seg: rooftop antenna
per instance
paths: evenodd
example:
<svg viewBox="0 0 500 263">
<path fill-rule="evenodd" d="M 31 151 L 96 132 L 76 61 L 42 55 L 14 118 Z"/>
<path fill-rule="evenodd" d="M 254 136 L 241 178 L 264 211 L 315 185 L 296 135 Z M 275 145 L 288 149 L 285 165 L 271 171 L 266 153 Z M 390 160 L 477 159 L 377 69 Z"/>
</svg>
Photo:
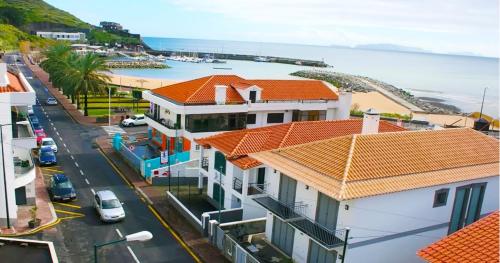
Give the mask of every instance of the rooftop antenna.
<svg viewBox="0 0 500 263">
<path fill-rule="evenodd" d="M 485 95 L 487 88 L 488 87 L 485 87 L 483 93 L 483 95 L 481 107 L 479 118 L 480 120 L 482 116 L 483 107 L 484 105 Z"/>
</svg>

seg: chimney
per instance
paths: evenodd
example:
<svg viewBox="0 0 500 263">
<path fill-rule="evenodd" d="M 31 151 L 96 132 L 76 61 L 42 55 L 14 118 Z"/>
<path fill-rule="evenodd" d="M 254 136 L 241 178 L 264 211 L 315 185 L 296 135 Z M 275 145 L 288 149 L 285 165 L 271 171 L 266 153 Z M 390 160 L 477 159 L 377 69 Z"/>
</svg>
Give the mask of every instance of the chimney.
<svg viewBox="0 0 500 263">
<path fill-rule="evenodd" d="M 7 64 L 5 63 L 0 63 L 0 87 L 6 87 L 9 83 L 8 77 L 7 74 Z"/>
<path fill-rule="evenodd" d="M 374 134 L 378 133 L 379 127 L 380 115 L 375 109 L 371 108 L 364 113 L 361 134 Z"/>
<path fill-rule="evenodd" d="M 225 104 L 226 100 L 226 96 L 227 86 L 225 85 L 215 85 L 215 100 L 216 104 Z"/>
</svg>

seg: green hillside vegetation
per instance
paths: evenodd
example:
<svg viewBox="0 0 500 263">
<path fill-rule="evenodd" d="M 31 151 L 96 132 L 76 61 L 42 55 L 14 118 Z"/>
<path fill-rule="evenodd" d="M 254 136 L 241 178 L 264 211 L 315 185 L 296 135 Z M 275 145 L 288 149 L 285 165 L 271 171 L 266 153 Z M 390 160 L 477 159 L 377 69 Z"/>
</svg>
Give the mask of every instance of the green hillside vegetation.
<svg viewBox="0 0 500 263">
<path fill-rule="evenodd" d="M 19 46 L 22 41 L 29 41 L 33 47 L 45 47 L 53 43 L 54 41 L 46 39 L 41 38 L 36 36 L 30 35 L 22 31 L 11 25 L 5 24 L 0 24 L 0 51 L 6 51 L 15 50 L 19 49 Z"/>
</svg>

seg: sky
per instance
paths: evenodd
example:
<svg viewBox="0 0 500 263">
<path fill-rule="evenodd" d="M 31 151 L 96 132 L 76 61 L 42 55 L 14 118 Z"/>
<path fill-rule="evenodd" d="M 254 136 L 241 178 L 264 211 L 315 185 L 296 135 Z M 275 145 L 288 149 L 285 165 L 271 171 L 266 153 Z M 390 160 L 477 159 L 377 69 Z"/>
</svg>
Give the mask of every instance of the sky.
<svg viewBox="0 0 500 263">
<path fill-rule="evenodd" d="M 133 33 L 139 33 L 143 36 L 252 41 L 320 45 L 353 45 L 387 43 L 420 48 L 439 53 L 469 53 L 486 56 L 499 57 L 499 0 L 357 0 L 209 0 L 113 0 L 44 0 L 50 4 L 71 13 L 83 20 L 96 25 L 101 21 L 119 22 Z"/>
</svg>

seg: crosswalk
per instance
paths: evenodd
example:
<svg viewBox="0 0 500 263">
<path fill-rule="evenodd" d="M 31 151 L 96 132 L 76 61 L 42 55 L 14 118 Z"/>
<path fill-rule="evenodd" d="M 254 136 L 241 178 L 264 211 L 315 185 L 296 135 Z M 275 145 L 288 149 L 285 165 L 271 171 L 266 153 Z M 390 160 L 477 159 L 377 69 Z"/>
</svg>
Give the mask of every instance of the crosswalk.
<svg viewBox="0 0 500 263">
<path fill-rule="evenodd" d="M 113 135 L 119 133 L 117 134 L 122 134 L 126 133 L 126 131 L 117 125 L 114 125 L 110 126 L 104 126 L 102 127 L 107 134 L 109 135 Z"/>
</svg>

